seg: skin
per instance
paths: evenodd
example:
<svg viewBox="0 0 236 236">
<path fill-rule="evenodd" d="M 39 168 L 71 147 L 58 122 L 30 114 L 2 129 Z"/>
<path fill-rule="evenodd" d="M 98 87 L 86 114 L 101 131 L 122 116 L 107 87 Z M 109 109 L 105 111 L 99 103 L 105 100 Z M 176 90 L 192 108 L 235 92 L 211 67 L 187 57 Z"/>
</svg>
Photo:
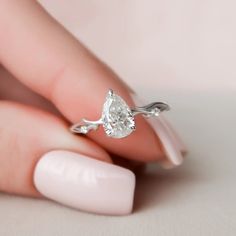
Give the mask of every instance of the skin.
<svg viewBox="0 0 236 236">
<path fill-rule="evenodd" d="M 92 120 L 99 119 L 106 94 L 110 87 L 118 94 L 124 98 L 130 106 L 134 105 L 130 96 L 131 89 L 120 80 L 115 73 L 99 60 L 45 11 L 36 1 L 28 0 L 22 0 L 20 4 L 18 0 L 2 0 L 0 4 L 0 61 L 1 65 L 0 76 L 0 191 L 28 196 L 40 196 L 34 186 L 32 177 L 36 163 L 43 154 L 52 150 L 62 149 L 81 153 L 106 162 L 120 163 L 120 160 L 132 166 L 136 166 L 140 162 L 144 163 L 160 160 L 164 158 L 159 140 L 152 129 L 141 116 L 137 117 L 137 129 L 133 134 L 123 139 L 114 139 L 106 137 L 102 129 L 85 136 L 72 135 L 68 130 L 69 125 L 78 121 L 84 116 Z"/>
</svg>

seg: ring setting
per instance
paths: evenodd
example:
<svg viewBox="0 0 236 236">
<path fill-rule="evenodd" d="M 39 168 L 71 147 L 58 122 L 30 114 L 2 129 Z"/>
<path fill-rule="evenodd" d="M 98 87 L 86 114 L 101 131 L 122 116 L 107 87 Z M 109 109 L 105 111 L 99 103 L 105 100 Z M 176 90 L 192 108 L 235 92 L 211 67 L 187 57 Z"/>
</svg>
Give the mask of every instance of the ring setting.
<svg viewBox="0 0 236 236">
<path fill-rule="evenodd" d="M 128 106 L 126 102 L 111 89 L 109 89 L 108 93 L 107 93 L 101 117 L 98 121 L 91 121 L 86 119 L 82 119 L 81 122 L 75 124 L 70 127 L 70 131 L 73 133 L 83 134 L 87 134 L 89 131 L 98 129 L 99 126 L 103 126 L 105 132 L 108 137 L 117 138 L 123 138 L 131 134 L 136 128 L 135 120 L 135 116 L 140 114 L 144 116 L 145 118 L 156 117 L 162 112 L 170 109 L 169 105 L 165 103 L 161 102 L 154 102 L 144 106 L 131 108 Z"/>
</svg>

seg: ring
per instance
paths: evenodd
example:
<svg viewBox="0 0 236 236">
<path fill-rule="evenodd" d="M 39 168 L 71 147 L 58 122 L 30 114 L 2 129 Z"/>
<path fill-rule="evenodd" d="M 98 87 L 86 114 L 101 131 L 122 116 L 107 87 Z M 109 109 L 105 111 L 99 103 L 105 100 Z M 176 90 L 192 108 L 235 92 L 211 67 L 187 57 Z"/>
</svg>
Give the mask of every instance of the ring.
<svg viewBox="0 0 236 236">
<path fill-rule="evenodd" d="M 107 136 L 114 138 L 123 138 L 131 134 L 136 128 L 134 116 L 141 114 L 146 118 L 153 117 L 157 117 L 161 112 L 169 110 L 170 108 L 168 104 L 161 102 L 154 102 L 144 106 L 138 107 L 130 108 L 127 104 L 121 97 L 114 93 L 112 89 L 109 89 L 104 103 L 103 108 L 102 114 L 100 119 L 96 121 L 91 121 L 86 119 L 82 119 L 81 122 L 75 124 L 70 127 L 70 130 L 72 133 L 85 134 L 92 130 L 96 130 L 100 125 L 102 125 Z"/>
</svg>

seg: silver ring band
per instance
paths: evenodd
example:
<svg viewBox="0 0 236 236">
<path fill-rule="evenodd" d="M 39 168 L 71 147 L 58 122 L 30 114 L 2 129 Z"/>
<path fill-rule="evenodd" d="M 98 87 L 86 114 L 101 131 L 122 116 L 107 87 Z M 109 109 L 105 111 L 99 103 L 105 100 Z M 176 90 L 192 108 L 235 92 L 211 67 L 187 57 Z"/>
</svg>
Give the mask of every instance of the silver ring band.
<svg viewBox="0 0 236 236">
<path fill-rule="evenodd" d="M 130 108 L 122 98 L 114 93 L 112 89 L 110 89 L 106 97 L 106 100 L 103 106 L 103 110 L 102 115 L 100 119 L 96 121 L 91 121 L 86 119 L 82 119 L 82 121 L 71 126 L 70 129 L 71 133 L 86 134 L 92 130 L 96 130 L 101 124 L 104 129 L 107 136 L 114 138 L 124 138 L 130 134 L 136 129 L 134 117 L 140 114 L 147 118 L 152 117 L 157 117 L 160 113 L 164 111 L 168 111 L 170 108 L 168 104 L 161 102 L 154 102 L 144 106 L 138 107 Z"/>
</svg>

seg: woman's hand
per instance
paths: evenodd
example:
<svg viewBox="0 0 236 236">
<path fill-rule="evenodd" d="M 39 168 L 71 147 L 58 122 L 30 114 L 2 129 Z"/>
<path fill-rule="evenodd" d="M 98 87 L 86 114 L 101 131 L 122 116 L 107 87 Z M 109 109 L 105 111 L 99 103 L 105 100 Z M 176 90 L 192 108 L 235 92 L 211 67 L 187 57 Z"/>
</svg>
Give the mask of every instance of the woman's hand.
<svg viewBox="0 0 236 236">
<path fill-rule="evenodd" d="M 132 163 L 159 161 L 164 164 L 181 164 L 183 147 L 171 128 L 161 119 L 154 129 L 140 115 L 137 119 L 137 130 L 131 135 L 124 139 L 119 140 L 106 137 L 103 131 L 90 132 L 86 137 L 73 135 L 68 131 L 69 123 L 76 123 L 84 116 L 95 120 L 100 117 L 105 95 L 110 87 L 120 95 L 132 106 L 134 102 L 132 96 L 133 92 L 105 65 L 99 60 L 49 15 L 44 10 L 37 2 L 28 0 L 3 0 L 0 4 L 0 62 L 2 66 L 0 77 L 0 190 L 5 192 L 30 196 L 45 196 L 70 206 L 94 212 L 112 214 L 125 214 L 130 212 L 132 208 L 134 187 L 135 183 L 133 174 L 128 170 L 114 165 L 108 164 L 121 159 L 125 159 Z M 170 161 L 167 163 L 166 155 Z"/>
</svg>

